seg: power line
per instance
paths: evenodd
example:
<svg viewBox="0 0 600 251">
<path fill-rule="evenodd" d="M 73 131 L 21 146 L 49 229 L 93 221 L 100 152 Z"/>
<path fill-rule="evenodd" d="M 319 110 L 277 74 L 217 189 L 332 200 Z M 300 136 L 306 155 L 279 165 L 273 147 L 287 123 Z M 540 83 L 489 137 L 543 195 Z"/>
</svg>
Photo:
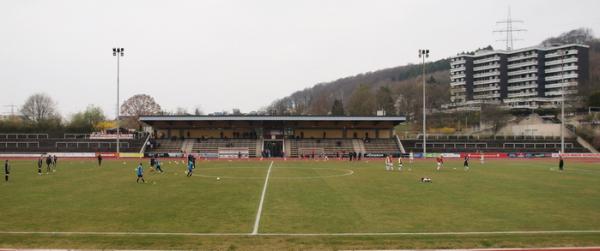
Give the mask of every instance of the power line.
<svg viewBox="0 0 600 251">
<path fill-rule="evenodd" d="M 4 107 L 10 107 L 11 111 L 11 113 L 10 111 L 11 116 L 15 116 L 15 112 L 14 111 L 15 107 L 17 107 L 16 105 L 12 104 L 8 105 L 4 105 Z"/>
<path fill-rule="evenodd" d="M 506 38 L 504 39 L 496 40 L 506 42 L 506 50 L 511 51 L 514 47 L 514 41 L 522 40 L 523 39 L 516 38 L 513 36 L 513 32 L 519 32 L 526 31 L 526 29 L 516 28 L 512 25 L 515 23 L 523 23 L 523 21 L 522 20 L 518 20 L 512 19 L 510 5 L 508 8 L 508 14 L 507 19 L 498 21 L 497 20 L 496 24 L 506 24 L 506 28 L 492 31 L 495 32 L 502 33 L 506 33 Z"/>
</svg>

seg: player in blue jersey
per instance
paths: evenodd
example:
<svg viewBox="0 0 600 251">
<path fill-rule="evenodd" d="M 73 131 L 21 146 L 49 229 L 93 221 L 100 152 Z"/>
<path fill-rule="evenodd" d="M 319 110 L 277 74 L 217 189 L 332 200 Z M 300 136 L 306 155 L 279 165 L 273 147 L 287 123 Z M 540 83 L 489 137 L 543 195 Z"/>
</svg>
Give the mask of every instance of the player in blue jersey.
<svg viewBox="0 0 600 251">
<path fill-rule="evenodd" d="M 193 172 L 194 166 L 194 165 L 193 161 L 188 161 L 188 168 L 187 177 L 191 177 Z"/>
<path fill-rule="evenodd" d="M 141 178 L 142 183 L 145 183 L 145 181 L 143 177 L 143 167 L 141 161 L 136 169 L 137 178 L 136 183 L 140 183 L 139 182 Z"/>
</svg>

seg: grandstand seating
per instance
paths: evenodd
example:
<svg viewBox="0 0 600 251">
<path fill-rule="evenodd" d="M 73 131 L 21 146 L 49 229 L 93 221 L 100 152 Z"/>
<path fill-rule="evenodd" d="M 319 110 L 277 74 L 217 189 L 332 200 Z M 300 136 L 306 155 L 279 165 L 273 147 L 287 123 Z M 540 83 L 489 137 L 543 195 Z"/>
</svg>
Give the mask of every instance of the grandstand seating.
<svg viewBox="0 0 600 251">
<path fill-rule="evenodd" d="M 354 151 L 352 139 L 290 139 L 290 147 L 291 145 L 290 154 L 291 157 L 297 157 L 303 154 L 319 154 L 322 152 L 328 156 L 332 157 L 337 155 Z"/>
<path fill-rule="evenodd" d="M 369 139 L 364 141 L 364 144 L 366 153 L 379 153 L 392 154 L 396 154 L 400 152 L 400 149 L 397 143 L 396 139 L 392 138 L 388 139 Z"/>
<path fill-rule="evenodd" d="M 462 137 L 450 136 L 448 137 L 427 137 L 427 150 L 430 152 L 477 152 L 481 151 L 486 152 L 519 152 L 542 153 L 556 152 L 560 151 L 560 137 L 522 136 L 511 136 L 481 137 Z M 588 150 L 582 146 L 573 138 L 565 138 L 565 152 L 588 152 Z M 407 151 L 419 152 L 422 151 L 422 139 L 416 140 L 402 140 L 403 145 Z"/>
<path fill-rule="evenodd" d="M 71 137 L 67 138 L 61 137 L 49 137 L 48 134 L 0 134 L 0 152 L 11 153 L 34 153 L 57 152 L 112 152 L 116 151 L 116 144 L 115 140 L 95 140 L 83 138 Z M 141 136 L 133 139 L 124 139 L 120 140 L 120 151 L 125 152 L 140 152 L 145 141 L 145 137 Z"/>
<path fill-rule="evenodd" d="M 146 152 L 161 153 L 173 153 L 180 152 L 182 149 L 184 141 L 183 140 L 179 140 L 159 139 L 160 140 L 156 140 L 156 142 L 157 146 L 153 149 L 146 149 Z"/>
<path fill-rule="evenodd" d="M 257 157 L 256 153 L 257 139 L 199 139 L 193 144 L 192 151 L 193 153 L 212 154 L 218 154 L 220 148 L 248 148 L 248 152 L 250 157 Z"/>
</svg>

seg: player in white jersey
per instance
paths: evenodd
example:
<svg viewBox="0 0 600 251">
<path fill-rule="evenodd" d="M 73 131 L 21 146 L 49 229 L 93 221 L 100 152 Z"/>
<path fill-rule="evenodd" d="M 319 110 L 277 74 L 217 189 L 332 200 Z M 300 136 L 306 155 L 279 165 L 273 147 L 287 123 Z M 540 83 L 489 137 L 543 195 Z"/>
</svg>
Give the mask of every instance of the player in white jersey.
<svg viewBox="0 0 600 251">
<path fill-rule="evenodd" d="M 409 153 L 409 163 L 412 164 L 414 159 L 414 155 L 412 151 Z"/>
<path fill-rule="evenodd" d="M 390 156 L 388 154 L 385 159 L 385 170 L 388 171 L 392 171 L 393 169 L 393 162 Z"/>
<path fill-rule="evenodd" d="M 483 164 L 484 164 L 485 160 L 485 157 L 483 152 L 480 152 L 480 163 Z"/>
</svg>

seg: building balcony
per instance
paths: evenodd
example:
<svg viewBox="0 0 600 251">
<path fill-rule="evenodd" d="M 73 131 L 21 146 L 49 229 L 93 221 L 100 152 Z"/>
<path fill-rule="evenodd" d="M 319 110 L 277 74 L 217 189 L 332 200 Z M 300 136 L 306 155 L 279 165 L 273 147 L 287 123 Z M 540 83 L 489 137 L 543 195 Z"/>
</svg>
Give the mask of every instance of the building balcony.
<svg viewBox="0 0 600 251">
<path fill-rule="evenodd" d="M 569 74 L 562 74 L 545 77 L 546 82 L 547 81 L 551 81 L 567 79 L 571 79 L 578 78 L 578 74 L 576 73 L 571 73 Z"/>
<path fill-rule="evenodd" d="M 558 53 L 558 49 L 557 51 L 551 53 L 545 54 L 545 58 L 554 58 L 561 57 L 562 55 Z M 575 49 L 570 49 L 572 50 L 566 50 L 566 52 L 567 52 L 565 56 L 568 56 L 575 55 L 579 52 Z"/>
<path fill-rule="evenodd" d="M 493 93 L 495 94 L 490 94 L 474 95 L 473 98 L 476 99 L 483 99 L 498 98 L 500 97 L 500 93 Z"/>
<path fill-rule="evenodd" d="M 563 71 L 574 71 L 579 69 L 580 68 L 576 65 L 570 65 L 572 66 L 559 67 L 561 66 L 550 68 L 546 68 L 545 71 L 546 74 L 551 73 L 555 73 Z"/>
<path fill-rule="evenodd" d="M 474 85 L 480 85 L 487 84 L 500 83 L 500 79 L 498 78 L 494 79 L 482 80 L 474 81 Z"/>
<path fill-rule="evenodd" d="M 456 79 L 465 78 L 466 76 L 467 75 L 463 73 L 461 74 L 454 74 L 450 75 L 450 79 L 453 80 L 451 79 Z"/>
<path fill-rule="evenodd" d="M 499 56 L 495 56 L 493 57 L 489 57 L 481 59 L 475 60 L 474 59 L 474 64 L 480 64 L 492 62 L 499 61 L 500 59 L 500 57 Z"/>
<path fill-rule="evenodd" d="M 496 90 L 500 90 L 500 86 L 488 86 L 486 87 L 482 87 L 474 88 L 473 91 L 476 92 L 492 91 Z"/>
<path fill-rule="evenodd" d="M 567 87 L 576 87 L 578 86 L 578 82 L 567 82 L 563 83 L 559 83 L 547 84 L 545 86 L 546 89 L 558 88 Z"/>
<path fill-rule="evenodd" d="M 508 64 L 507 68 L 510 69 L 514 69 L 522 67 L 532 66 L 536 66 L 538 65 L 538 61 L 536 60 L 531 60 L 533 61 L 522 62 L 520 63 Z"/>
<path fill-rule="evenodd" d="M 452 61 L 449 63 L 452 65 L 456 65 L 465 64 L 466 62 L 466 60 L 464 59 L 458 59 L 460 60 Z"/>
<path fill-rule="evenodd" d="M 521 54 L 521 55 L 510 57 L 507 60 L 508 62 L 521 60 L 526 59 L 533 58 L 537 58 L 538 56 L 538 54 L 536 53 L 531 53 L 533 54 L 525 55 Z"/>
<path fill-rule="evenodd" d="M 538 85 L 536 84 L 528 84 L 526 85 L 521 85 L 509 86 L 507 87 L 508 91 L 512 91 L 528 89 L 534 89 L 538 88 Z"/>
<path fill-rule="evenodd" d="M 462 67 L 451 68 L 450 71 L 451 73 L 464 71 L 466 70 L 466 66 L 460 66 Z"/>
<path fill-rule="evenodd" d="M 578 59 L 575 57 L 570 57 L 568 58 L 563 59 L 565 60 L 560 59 L 556 60 L 548 61 L 545 62 L 545 66 L 559 65 L 562 64 L 570 63 L 574 63 L 578 62 Z"/>
<path fill-rule="evenodd" d="M 545 96 L 548 97 L 557 96 L 561 96 L 563 92 L 561 89 L 557 89 L 559 90 L 547 91 L 545 92 Z M 564 93 L 566 95 L 573 94 L 577 94 L 578 91 L 576 90 L 565 90 Z"/>
<path fill-rule="evenodd" d="M 526 97 L 534 97 L 538 95 L 538 93 L 536 92 L 518 92 L 516 93 L 508 93 L 507 96 L 509 98 Z"/>
<path fill-rule="evenodd" d="M 452 87 L 457 86 L 461 86 L 466 85 L 466 82 L 464 81 L 457 81 L 455 82 L 451 82 L 450 85 Z"/>
<path fill-rule="evenodd" d="M 460 88 L 458 89 L 451 89 L 450 92 L 451 96 L 461 95 L 465 95 L 466 91 L 466 89 L 464 88 Z"/>
<path fill-rule="evenodd" d="M 490 65 L 486 65 L 475 67 L 472 69 L 475 71 L 479 71 L 493 69 L 499 69 L 500 67 L 500 65 L 498 64 L 492 64 Z"/>
<path fill-rule="evenodd" d="M 516 78 L 512 78 L 508 80 L 508 83 L 514 83 L 530 81 L 534 81 L 538 80 L 538 77 L 536 76 L 533 76 L 529 77 L 524 77 Z"/>
<path fill-rule="evenodd" d="M 513 71 L 509 71 L 508 74 L 507 72 L 508 76 L 513 76 L 517 75 L 533 73 L 537 73 L 538 69 L 536 68 L 532 69 L 521 70 Z"/>
<path fill-rule="evenodd" d="M 489 72 L 474 74 L 473 77 L 476 78 L 481 78 L 485 77 L 498 76 L 500 75 L 500 71 L 491 71 L 493 72 Z"/>
</svg>

